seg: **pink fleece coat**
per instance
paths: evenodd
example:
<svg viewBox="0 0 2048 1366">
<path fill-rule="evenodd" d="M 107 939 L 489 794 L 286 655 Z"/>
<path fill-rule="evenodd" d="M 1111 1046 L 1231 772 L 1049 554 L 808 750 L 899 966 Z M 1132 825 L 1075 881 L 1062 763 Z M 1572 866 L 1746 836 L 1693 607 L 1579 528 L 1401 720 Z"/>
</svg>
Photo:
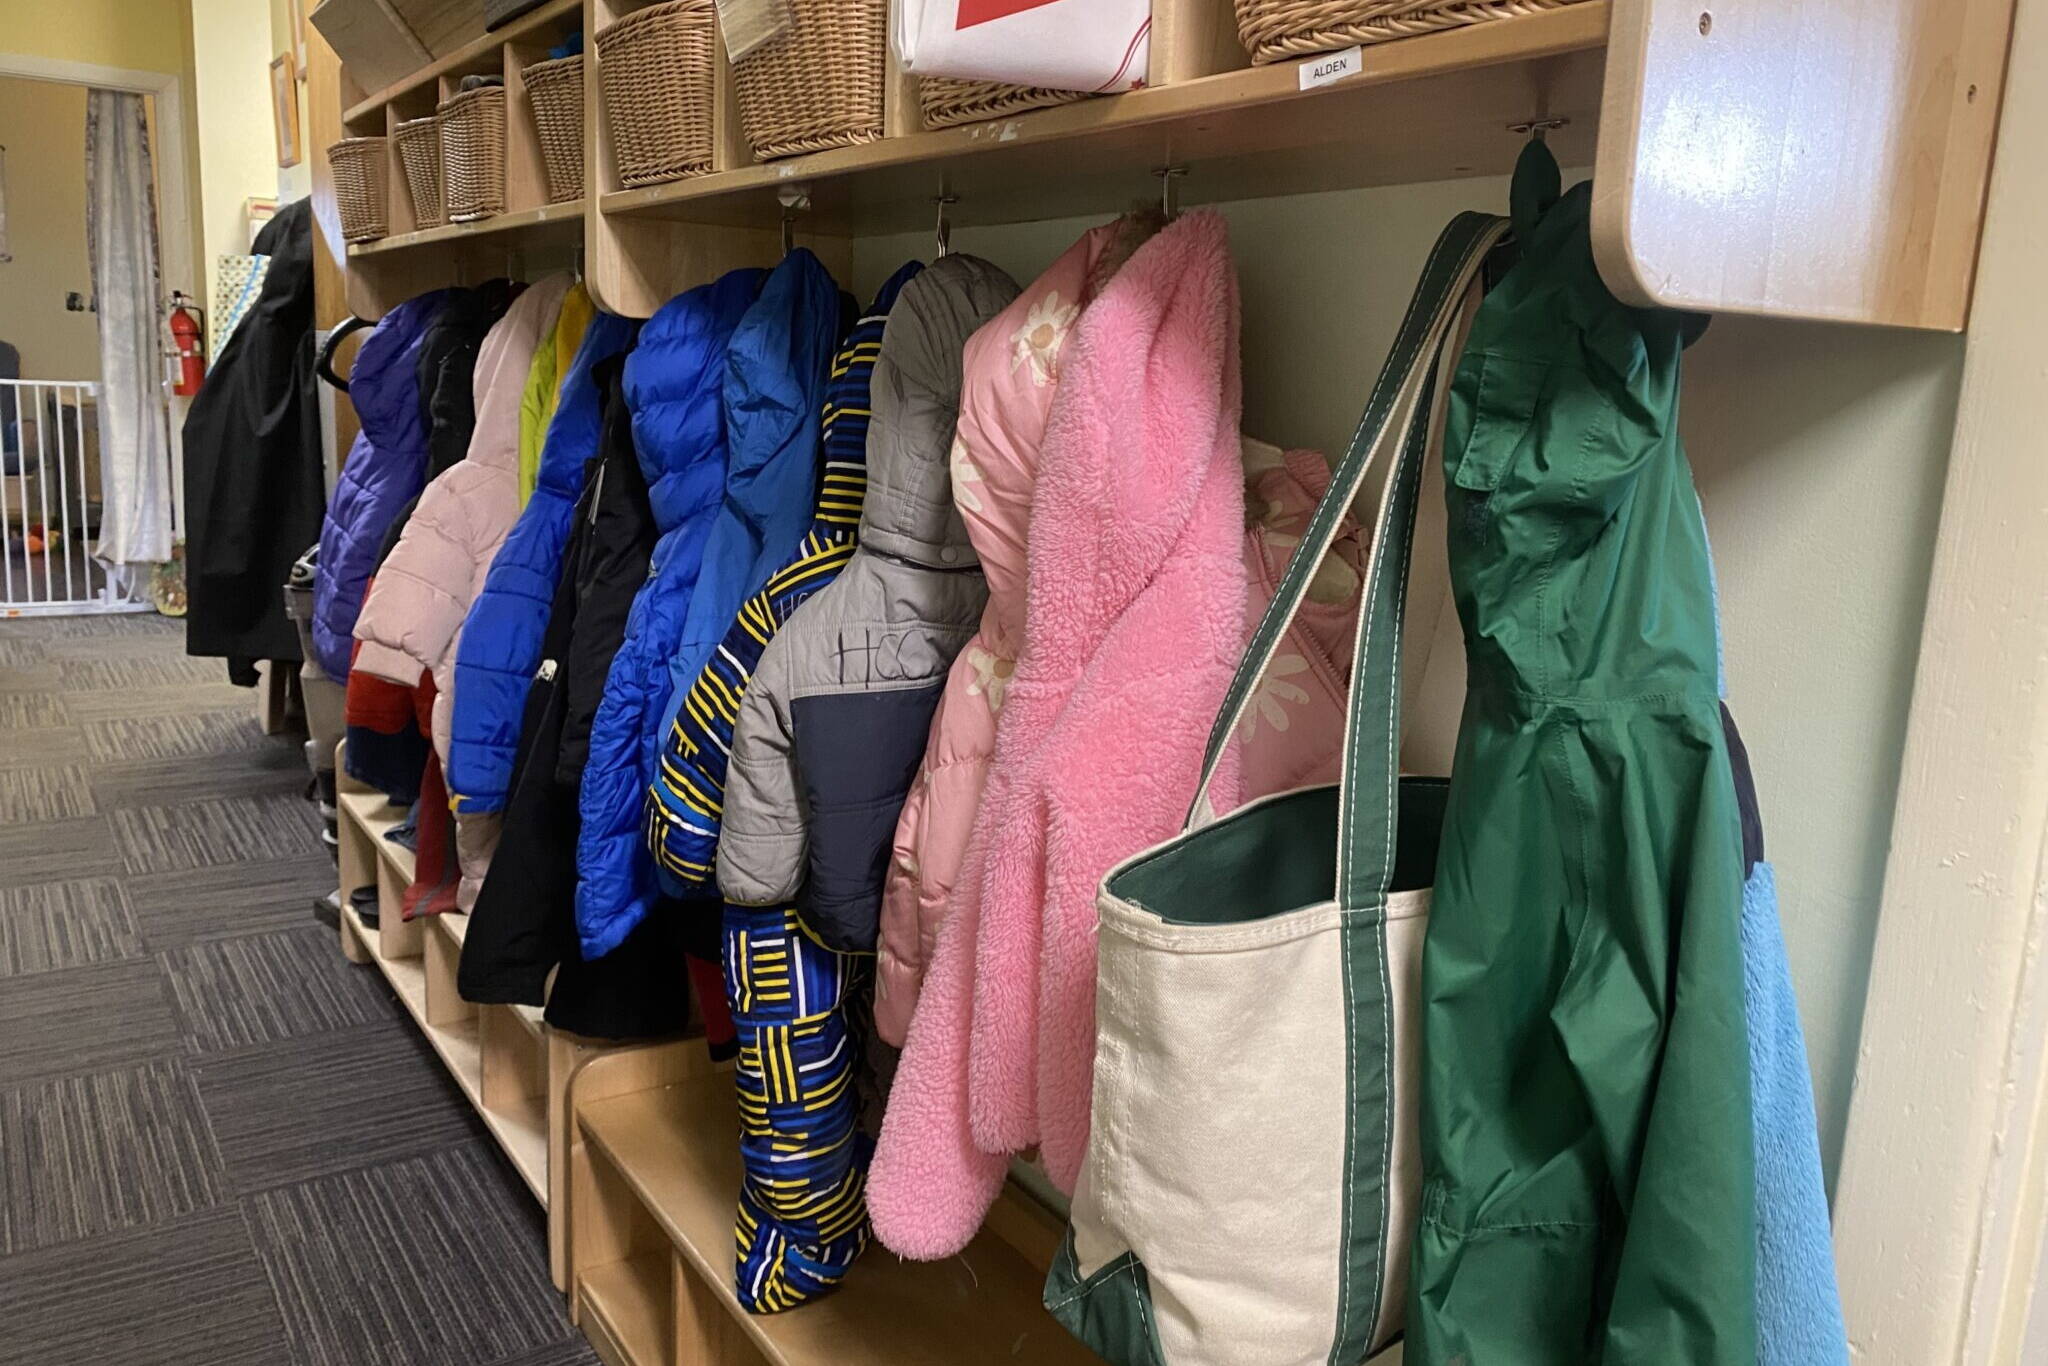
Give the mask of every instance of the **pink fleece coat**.
<svg viewBox="0 0 2048 1366">
<path fill-rule="evenodd" d="M 1237 290 L 1222 217 L 1203 211 L 1180 218 L 1139 248 L 1085 311 L 1062 356 L 1029 527 L 1024 644 L 999 723 L 995 753 L 964 866 L 894 1083 L 870 1183 L 870 1205 L 884 1243 L 912 1257 L 951 1256 L 973 1236 L 1001 1184 L 1008 1155 L 1039 1145 L 1049 1176 L 1070 1191 L 1086 1149 L 1094 1040 L 1095 888 L 1112 864 L 1178 829 L 1197 783 L 1203 745 L 1240 652 L 1245 603 Z M 1219 806 L 1236 802 L 1239 777 L 1231 763 L 1215 785 Z"/>
<path fill-rule="evenodd" d="M 447 758 L 457 642 L 464 619 L 519 511 L 518 476 L 523 392 L 537 347 L 551 336 L 573 277 L 556 273 L 525 289 L 486 337 L 479 353 L 474 382 L 476 424 L 466 457 L 428 484 L 392 553 L 378 571 L 354 630 L 361 644 L 354 667 L 410 688 L 424 671 L 432 673 L 438 689 L 432 719 L 433 744 L 444 765 Z M 464 884 L 457 903 L 465 909 L 473 902 L 496 830 L 459 819 L 457 837 Z"/>
<path fill-rule="evenodd" d="M 875 1003 L 876 1027 L 887 1043 L 902 1047 L 966 849 L 1025 626 L 1026 543 L 1041 447 L 1065 345 L 1085 303 L 1090 281 L 1115 244 L 1121 224 L 1111 222 L 1084 235 L 1016 299 L 970 338 L 964 351 L 961 399 L 950 463 L 954 501 L 986 575 L 989 594 L 979 630 L 953 663 L 932 722 L 926 755 L 899 817 L 881 911 Z"/>
</svg>

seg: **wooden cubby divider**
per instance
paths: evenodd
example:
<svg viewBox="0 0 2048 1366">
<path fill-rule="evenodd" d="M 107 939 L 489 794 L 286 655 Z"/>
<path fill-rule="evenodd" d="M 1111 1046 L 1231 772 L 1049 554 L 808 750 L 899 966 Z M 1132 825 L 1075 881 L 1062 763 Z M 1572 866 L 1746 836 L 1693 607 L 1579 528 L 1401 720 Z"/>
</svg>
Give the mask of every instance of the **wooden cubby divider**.
<svg viewBox="0 0 2048 1366">
<path fill-rule="evenodd" d="M 346 777 L 345 744 L 337 753 L 342 952 L 352 962 L 376 966 L 532 1193 L 548 1214 L 550 1266 L 558 1288 L 568 1289 L 567 1209 L 570 1086 L 581 1070 L 597 1059 L 610 1059 L 613 1085 L 658 1086 L 677 1070 L 686 1051 L 702 1052 L 702 1043 L 689 1039 L 617 1045 L 579 1038 L 548 1027 L 535 1007 L 464 1002 L 457 988 L 457 968 L 470 917 L 454 912 L 406 921 L 401 914 L 403 894 L 413 878 L 413 854 L 383 837 L 405 814 L 374 791 Z M 350 890 L 369 885 L 378 887 L 378 924 L 370 926 L 347 901 Z"/>
</svg>

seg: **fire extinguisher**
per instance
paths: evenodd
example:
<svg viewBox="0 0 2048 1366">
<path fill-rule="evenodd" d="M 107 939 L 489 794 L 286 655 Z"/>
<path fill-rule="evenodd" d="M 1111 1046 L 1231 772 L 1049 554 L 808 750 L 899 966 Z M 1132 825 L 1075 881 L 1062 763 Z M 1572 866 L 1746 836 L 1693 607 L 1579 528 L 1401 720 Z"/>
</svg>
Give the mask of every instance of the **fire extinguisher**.
<svg viewBox="0 0 2048 1366">
<path fill-rule="evenodd" d="M 205 377 L 206 363 L 203 342 L 203 327 L 198 310 L 189 296 L 174 290 L 167 319 L 172 355 L 176 362 L 176 373 L 173 385 L 173 394 L 189 397 L 197 394 Z"/>
</svg>

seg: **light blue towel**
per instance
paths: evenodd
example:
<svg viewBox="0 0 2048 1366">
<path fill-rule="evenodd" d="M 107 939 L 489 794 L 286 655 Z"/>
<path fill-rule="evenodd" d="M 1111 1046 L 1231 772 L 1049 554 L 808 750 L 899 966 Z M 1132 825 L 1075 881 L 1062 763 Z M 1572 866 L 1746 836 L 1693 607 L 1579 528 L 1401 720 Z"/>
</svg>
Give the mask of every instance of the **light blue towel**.
<svg viewBox="0 0 2048 1366">
<path fill-rule="evenodd" d="M 1756 1180 L 1757 1245 L 1756 1257 L 1759 1366 L 1845 1366 L 1849 1359 L 1838 1290 L 1807 1057 L 1781 930 L 1773 865 L 1757 861 L 1745 887 L 1741 929 L 1752 1085 Z"/>
</svg>

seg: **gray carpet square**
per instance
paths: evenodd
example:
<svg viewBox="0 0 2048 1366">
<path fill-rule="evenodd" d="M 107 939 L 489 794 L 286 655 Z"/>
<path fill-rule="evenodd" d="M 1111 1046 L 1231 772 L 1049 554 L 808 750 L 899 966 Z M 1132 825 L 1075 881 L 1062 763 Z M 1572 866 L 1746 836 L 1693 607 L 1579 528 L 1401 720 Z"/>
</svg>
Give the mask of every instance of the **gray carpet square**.
<svg viewBox="0 0 2048 1366">
<path fill-rule="evenodd" d="M 33 974 L 9 979 L 0 988 L 0 1085 L 64 1073 L 97 1071 L 179 1054 L 183 1049 L 183 1037 L 161 966 L 151 958 Z"/>
<path fill-rule="evenodd" d="M 144 946 L 120 883 L 107 878 L 82 881 L 43 883 L 21 888 L 0 888 L 0 978 L 142 957 Z"/>
<path fill-rule="evenodd" d="M 220 1159 L 194 1084 L 179 1062 L 169 1059 L 135 1068 L 63 1077 L 0 1090 L 0 1185 L 9 1213 L 9 1253 L 162 1222 L 216 1205 L 224 1185 Z"/>
<path fill-rule="evenodd" d="M 56 768 L 0 768 L 0 825 L 69 820 L 94 815 L 96 810 L 84 767 L 78 766 Z"/>
<path fill-rule="evenodd" d="M 71 723 L 72 717 L 60 699 L 52 692 L 17 692 L 0 689 L 0 729 L 14 729 L 34 727 L 64 726 Z"/>
<path fill-rule="evenodd" d="M 29 667 L 43 663 L 48 659 L 46 643 L 40 639 L 0 636 L 0 675 L 8 670 Z"/>
<path fill-rule="evenodd" d="M 412 1026 L 379 1025 L 321 1034 L 255 1049 L 198 1059 L 191 1064 L 232 1181 L 242 1194 L 368 1166 L 397 1154 L 419 1154 L 473 1138 L 482 1132 L 480 1120 Z"/>
<path fill-rule="evenodd" d="M 0 732 L 0 768 L 18 768 L 71 765 L 90 762 L 93 757 L 82 729 L 66 726 L 10 728 Z"/>
<path fill-rule="evenodd" d="M 88 690 L 131 689 L 170 685 L 226 685 L 223 666 L 220 660 L 194 657 L 158 651 L 123 657 L 72 659 L 62 666 L 66 687 Z"/>
<path fill-rule="evenodd" d="M 241 707 L 121 718 L 91 722 L 85 728 L 85 736 L 95 758 L 106 763 L 219 754 L 263 748 L 291 749 L 289 744 L 263 735 L 252 712 Z"/>
<path fill-rule="evenodd" d="M 141 759 L 100 765 L 90 773 L 89 784 L 95 804 L 101 811 L 140 806 L 168 806 L 230 796 L 301 799 L 311 778 L 302 751 L 287 742 L 271 740 L 261 748 L 240 752 L 168 759 Z"/>
<path fill-rule="evenodd" d="M 222 682 L 217 684 L 182 684 L 68 693 L 65 703 L 68 713 L 82 723 L 141 716 L 172 716 L 201 711 L 238 710 L 255 726 L 254 693 Z"/>
<path fill-rule="evenodd" d="M 488 1366 L 604 1366 L 603 1362 L 581 1333 L 562 1342 L 491 1363 Z"/>
<path fill-rule="evenodd" d="M 371 1023 L 398 1021 L 404 1014 L 384 980 L 347 962 L 338 951 L 335 932 L 310 922 L 273 934 L 244 936 L 198 944 L 166 953 L 163 958 L 192 1052 L 219 1052 Z"/>
<path fill-rule="evenodd" d="M 310 852 L 292 858 L 236 864 L 128 878 L 125 884 L 136 921 L 148 946 L 158 952 L 196 942 L 313 924 L 312 901 L 337 888 L 335 862 L 324 853 Z M 334 931 L 329 930 L 330 948 L 336 952 Z"/>
<path fill-rule="evenodd" d="M 47 881 L 81 879 L 121 873 L 123 864 L 108 824 L 102 815 L 79 820 L 15 825 L 0 823 L 0 886 L 24 886 Z"/>
<path fill-rule="evenodd" d="M 188 802 L 173 806 L 154 806 L 113 810 L 109 815 L 122 857 L 130 874 L 144 874 L 225 863 L 290 857 L 320 848 L 318 811 L 310 803 L 238 796 Z"/>
<path fill-rule="evenodd" d="M 67 681 L 65 671 L 46 657 L 37 661 L 0 667 L 0 694 L 40 692 L 56 694 L 63 690 Z"/>
<path fill-rule="evenodd" d="M 538 1220 L 530 1204 L 511 1190 L 494 1156 L 472 1143 L 269 1192 L 247 1202 L 249 1228 L 278 1295 L 293 1360 L 306 1366 L 421 1366 L 425 1363 L 493 1363 L 567 1341 L 575 1332 L 550 1285 Z"/>
<path fill-rule="evenodd" d="M 0 1280 L 0 1366 L 282 1366 L 289 1361 L 277 1305 L 239 1210 L 221 1207 L 166 1225 L 9 1257 Z"/>
</svg>

